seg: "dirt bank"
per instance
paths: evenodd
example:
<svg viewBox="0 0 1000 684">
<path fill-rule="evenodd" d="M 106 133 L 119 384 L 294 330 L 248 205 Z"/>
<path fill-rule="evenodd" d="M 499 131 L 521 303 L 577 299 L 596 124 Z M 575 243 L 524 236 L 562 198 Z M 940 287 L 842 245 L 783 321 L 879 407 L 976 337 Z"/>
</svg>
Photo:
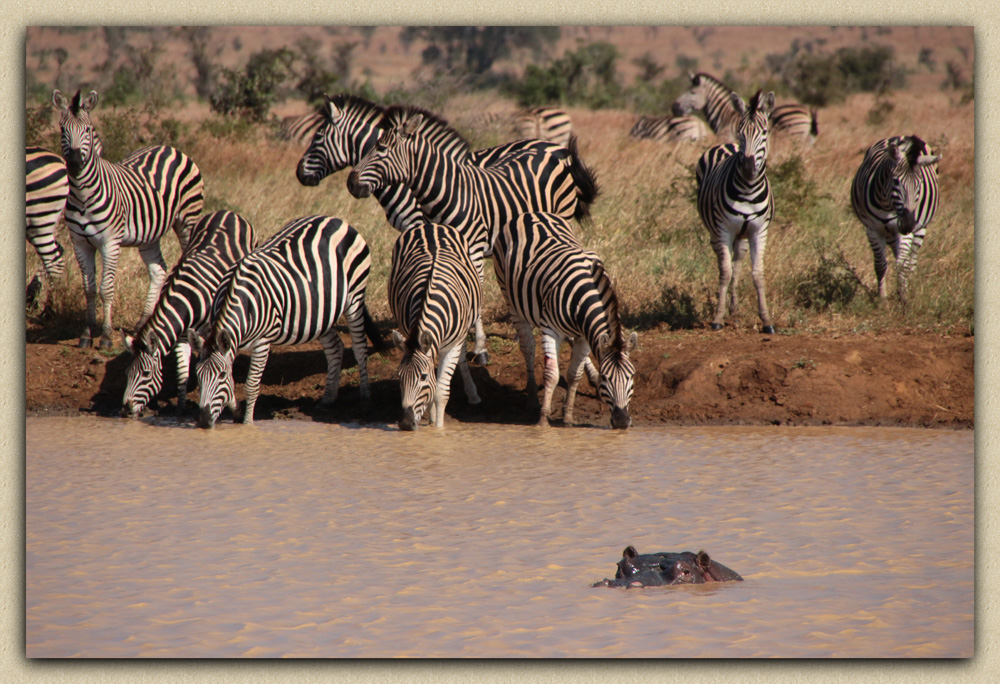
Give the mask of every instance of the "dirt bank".
<svg viewBox="0 0 1000 684">
<path fill-rule="evenodd" d="M 640 348 L 633 356 L 637 371 L 632 411 L 635 426 L 704 424 L 863 425 L 972 428 L 974 399 L 973 336 L 911 332 L 762 335 L 752 331 L 729 328 L 721 332 L 652 330 L 640 333 Z M 355 421 L 395 422 L 399 414 L 399 395 L 395 372 L 399 355 L 394 350 L 372 358 L 369 365 L 375 405 L 367 410 L 359 406 L 356 367 L 344 372 L 339 403 L 329 411 L 315 409 L 325 378 L 325 360 L 318 344 L 297 347 L 275 348 L 265 371 L 255 419 L 302 419 L 326 422 Z M 129 359 L 119 348 L 113 356 L 76 348 L 74 340 L 26 345 L 26 408 L 28 415 L 116 414 L 120 406 Z M 477 407 L 467 406 L 457 374 L 448 411 L 449 420 L 532 424 L 538 416 L 526 408 L 524 363 L 510 327 L 498 324 L 489 328 L 491 363 L 487 368 L 473 367 L 473 375 L 484 403 Z M 577 409 L 577 422 L 605 426 L 610 414 L 584 379 Z M 173 415 L 174 375 L 169 371 L 158 413 Z M 236 365 L 236 382 L 244 380 L 249 358 L 242 354 Z M 564 390 L 556 391 L 552 415 L 560 416 Z M 563 349 L 562 365 L 568 362 L 568 348 Z M 188 398 L 197 401 L 196 387 Z M 345 364 L 354 364 L 348 351 Z M 543 377 L 539 363 L 535 377 Z"/>
</svg>

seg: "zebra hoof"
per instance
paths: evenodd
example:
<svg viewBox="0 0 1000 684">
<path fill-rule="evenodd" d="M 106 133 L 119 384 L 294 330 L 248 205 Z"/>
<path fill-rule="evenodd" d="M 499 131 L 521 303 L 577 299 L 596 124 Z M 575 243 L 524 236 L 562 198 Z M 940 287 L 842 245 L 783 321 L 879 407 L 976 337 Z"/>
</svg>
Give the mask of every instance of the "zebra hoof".
<svg viewBox="0 0 1000 684">
<path fill-rule="evenodd" d="M 723 324 L 715 323 L 711 323 L 710 327 L 712 331 L 718 331 L 723 329 Z"/>
<path fill-rule="evenodd" d="M 476 364 L 480 366 L 485 366 L 489 364 L 489 357 L 488 352 L 484 351 L 474 356 L 473 361 Z"/>
<path fill-rule="evenodd" d="M 761 329 L 761 333 L 764 334 L 775 334 L 775 329 L 773 325 L 766 325 Z"/>
<path fill-rule="evenodd" d="M 99 342 L 99 349 L 102 350 L 109 350 L 109 351 L 113 349 L 113 342 L 110 338 L 102 337 Z"/>
<path fill-rule="evenodd" d="M 78 346 L 80 348 L 91 348 L 93 345 L 92 338 L 88 336 L 83 336 L 79 339 Z"/>
</svg>

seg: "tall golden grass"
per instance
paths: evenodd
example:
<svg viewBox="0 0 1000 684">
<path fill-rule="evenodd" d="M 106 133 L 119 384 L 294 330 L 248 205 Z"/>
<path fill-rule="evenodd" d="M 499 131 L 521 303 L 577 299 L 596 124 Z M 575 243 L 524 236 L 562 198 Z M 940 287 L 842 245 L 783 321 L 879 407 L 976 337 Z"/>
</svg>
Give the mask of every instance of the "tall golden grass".
<svg viewBox="0 0 1000 684">
<path fill-rule="evenodd" d="M 772 180 L 778 169 L 799 166 L 800 174 L 785 183 L 785 197 L 776 191 L 775 217 L 770 226 L 765 261 L 769 308 L 781 332 L 905 329 L 949 330 L 972 328 L 974 293 L 974 106 L 953 92 L 892 93 L 892 108 L 877 126 L 867 122 L 875 97 L 863 93 L 819 112 L 819 139 L 811 146 L 775 138 L 768 167 Z M 694 205 L 694 166 L 705 145 L 666 146 L 627 137 L 635 117 L 627 112 L 570 109 L 584 161 L 598 174 L 601 193 L 592 210 L 592 220 L 578 229 L 584 245 L 601 255 L 615 281 L 630 325 L 642 328 L 660 325 L 697 326 L 709 322 L 717 286 L 716 260 Z M 314 214 L 338 215 L 356 227 L 370 244 L 374 263 L 368 287 L 368 305 L 376 319 L 390 320 L 385 290 L 392 246 L 396 236 L 375 199 L 356 200 L 346 191 L 346 170 L 311 188 L 300 186 L 295 177 L 295 165 L 305 148 L 277 141 L 262 129 L 254 139 L 241 141 L 195 134 L 185 150 L 201 167 L 205 184 L 206 210 L 233 209 L 249 220 L 264 240 L 293 218 Z M 876 286 L 871 253 L 863 228 L 851 209 L 848 189 L 866 148 L 878 139 L 899 134 L 918 134 L 943 155 L 939 166 L 940 206 L 930 226 L 910 283 L 910 305 L 904 309 L 895 299 L 895 264 L 890 265 L 890 302 L 881 306 L 870 296 Z M 138 319 L 149 280 L 136 250 L 126 249 L 120 263 L 113 325 L 130 329 Z M 49 325 L 61 322 L 70 338 L 82 330 L 85 301 L 68 234 L 61 231 L 69 263 L 67 278 L 53 292 Z M 840 265 L 840 277 L 849 281 L 856 275 L 864 282 L 851 302 L 818 309 L 802 304 L 802 284 L 819 278 L 822 262 Z M 749 327 L 757 323 L 753 286 L 747 269 L 739 287 L 740 312 L 726 322 Z M 444 113 L 456 121 L 476 110 L 499 106 L 494 96 L 463 97 L 449 104 Z M 488 263 L 483 310 L 487 322 L 501 318 L 507 310 Z M 501 143 L 502 127 L 469 134 L 474 147 Z M 161 242 L 168 265 L 175 264 L 180 254 L 176 238 L 170 233 Z M 40 265 L 34 251 L 26 245 L 28 278 Z"/>
</svg>

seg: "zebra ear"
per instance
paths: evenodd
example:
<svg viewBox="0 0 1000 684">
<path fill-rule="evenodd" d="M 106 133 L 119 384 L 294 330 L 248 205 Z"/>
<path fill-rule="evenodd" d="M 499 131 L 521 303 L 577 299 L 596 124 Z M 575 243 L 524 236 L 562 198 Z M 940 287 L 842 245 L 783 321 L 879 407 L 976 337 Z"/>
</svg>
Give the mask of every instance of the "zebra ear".
<svg viewBox="0 0 1000 684">
<path fill-rule="evenodd" d="M 423 115 L 419 113 L 415 113 L 408 118 L 403 125 L 401 130 L 404 135 L 409 136 L 416 134 L 423 121 Z"/>
<path fill-rule="evenodd" d="M 730 99 L 733 106 L 739 113 L 741 115 L 746 114 L 746 105 L 742 98 L 739 94 L 735 92 L 730 92 Z"/>
<path fill-rule="evenodd" d="M 606 333 L 601 333 L 597 341 L 598 351 L 602 356 L 609 350 L 611 342 L 610 336 Z"/>
<path fill-rule="evenodd" d="M 127 334 L 124 330 L 120 330 L 123 347 L 124 346 L 127 353 L 134 356 L 134 347 L 133 347 L 135 340 L 132 336 Z"/>
<path fill-rule="evenodd" d="M 391 330 L 391 337 L 392 343 L 398 350 L 405 351 L 405 339 L 397 330 Z"/>
<path fill-rule="evenodd" d="M 147 339 L 147 346 L 151 354 L 155 354 L 160 353 L 164 351 L 160 349 L 160 342 L 159 337 L 156 332 L 151 330 L 148 334 Z"/>
<path fill-rule="evenodd" d="M 341 116 L 341 112 L 337 105 L 328 97 L 330 96 L 326 96 L 327 113 L 330 120 L 333 121 L 337 119 Z"/>
<path fill-rule="evenodd" d="M 775 105 L 775 96 L 773 91 L 770 91 L 764 94 L 759 90 L 755 96 L 754 101 L 754 107 L 757 111 L 769 116 Z"/>
<path fill-rule="evenodd" d="M 920 155 L 917 159 L 915 166 L 926 166 L 930 165 L 935 164 L 941 159 L 941 155 Z"/>
<path fill-rule="evenodd" d="M 625 352 L 632 352 L 637 346 L 637 334 L 634 330 L 629 336 L 626 341 Z"/>
<path fill-rule="evenodd" d="M 235 352 L 233 339 L 229 332 L 222 330 L 216 336 L 216 349 L 225 355 Z"/>
<path fill-rule="evenodd" d="M 890 141 L 887 145 L 887 149 L 891 158 L 897 161 L 903 157 L 904 153 L 900 146 L 894 141 Z"/>
<path fill-rule="evenodd" d="M 188 328 L 187 333 L 188 342 L 194 353 L 199 356 L 201 355 L 204 348 L 204 339 L 193 329 Z"/>
<path fill-rule="evenodd" d="M 419 333 L 418 339 L 418 343 L 420 351 L 425 354 L 429 354 L 433 344 L 433 340 L 428 330 L 424 330 Z"/>
<path fill-rule="evenodd" d="M 688 71 L 688 75 L 692 85 L 696 86 L 699 85 L 700 80 L 700 76 L 698 74 Z"/>
<path fill-rule="evenodd" d="M 97 104 L 98 100 L 98 95 L 97 91 L 92 90 L 85 99 L 82 103 L 82 108 L 86 111 L 92 111 Z"/>
<path fill-rule="evenodd" d="M 67 110 L 69 106 L 69 102 L 61 92 L 60 90 L 56 89 L 53 93 L 53 105 L 57 108 L 63 111 Z"/>
</svg>

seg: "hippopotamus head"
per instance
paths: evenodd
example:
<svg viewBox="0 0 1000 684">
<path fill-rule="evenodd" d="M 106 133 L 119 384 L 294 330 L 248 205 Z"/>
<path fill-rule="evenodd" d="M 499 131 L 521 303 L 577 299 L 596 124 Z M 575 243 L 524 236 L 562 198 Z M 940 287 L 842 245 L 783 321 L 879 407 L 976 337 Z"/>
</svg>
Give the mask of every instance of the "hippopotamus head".
<svg viewBox="0 0 1000 684">
<path fill-rule="evenodd" d="M 725 566 L 714 561 L 702 550 L 696 554 L 691 552 L 661 552 L 650 554 L 638 554 L 634 547 L 629 546 L 624 549 L 622 560 L 618 562 L 618 569 L 614 580 L 606 579 L 596 583 L 592 586 L 621 587 L 638 587 L 686 584 L 700 584 L 712 582 L 742 581 L 742 577 Z"/>
</svg>

